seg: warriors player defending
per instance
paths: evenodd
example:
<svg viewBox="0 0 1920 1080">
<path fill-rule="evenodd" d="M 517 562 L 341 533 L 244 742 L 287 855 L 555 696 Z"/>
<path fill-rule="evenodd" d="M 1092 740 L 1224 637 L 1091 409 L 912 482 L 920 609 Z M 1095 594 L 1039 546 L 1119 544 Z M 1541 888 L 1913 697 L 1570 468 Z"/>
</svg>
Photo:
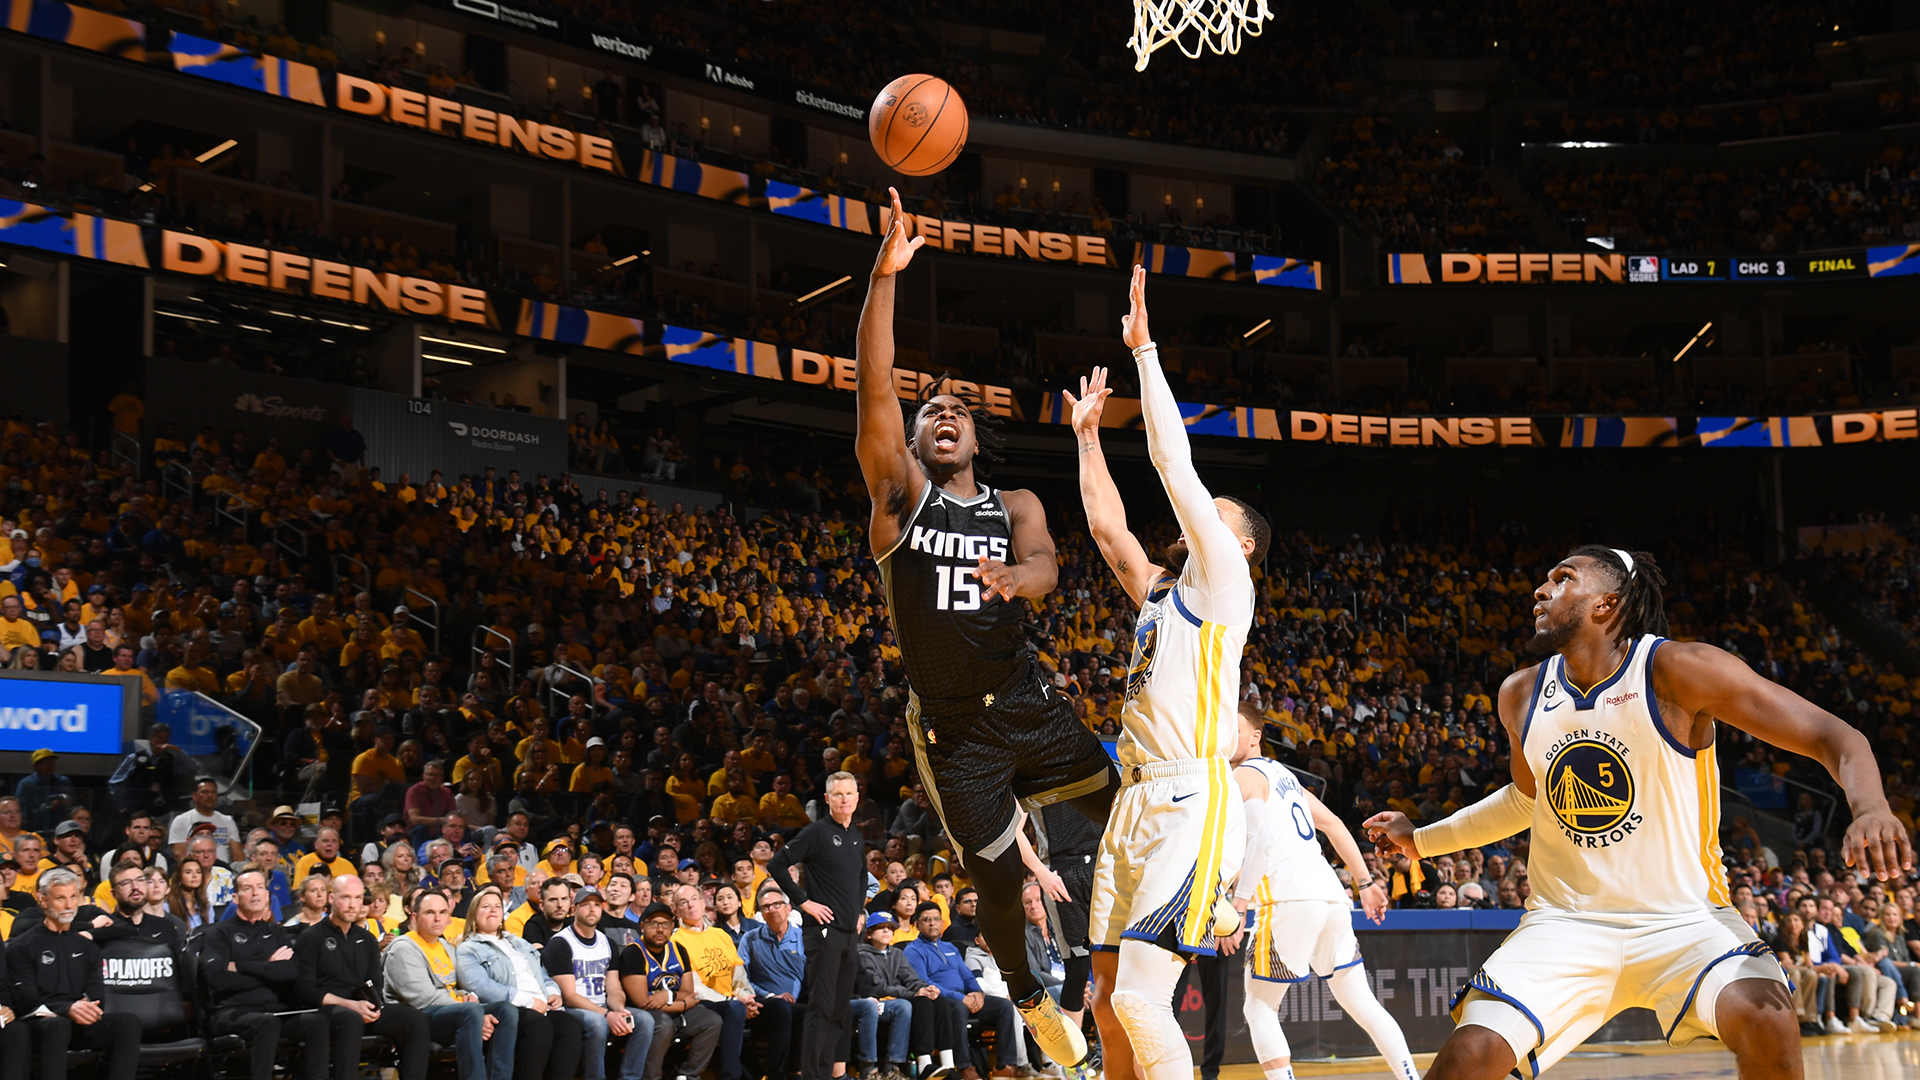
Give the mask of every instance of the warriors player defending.
<svg viewBox="0 0 1920 1080">
<path fill-rule="evenodd" d="M 1742 1079 L 1801 1077 L 1802 1061 L 1793 1004 L 1781 966 L 1732 909 L 1718 839 L 1720 781 L 1714 745 L 1718 721 L 1823 764 L 1848 796 L 1853 817 L 1843 842 L 1846 863 L 1882 878 L 1914 863 L 1905 828 L 1891 813 L 1867 739 L 1854 729 L 1711 644 L 1667 641 L 1660 571 L 1645 553 L 1585 545 L 1563 559 L 1536 590 L 1534 654 L 1548 658 L 1505 679 L 1498 706 L 1512 745 L 1512 785 L 1442 821 L 1414 830 L 1403 814 L 1381 813 L 1364 823 L 1370 833 L 1415 857 L 1461 851 L 1532 829 L 1529 912 L 1454 1001 L 1457 1026 L 1430 1069 L 1427 1080 L 1495 1080 L 1514 1069 L 1525 1079 L 1549 1067 L 1616 1014 L 1635 1005 L 1655 1011 L 1667 1041 L 1680 1046 L 1702 1035 L 1717 1037 L 1734 1052 Z"/>
<path fill-rule="evenodd" d="M 1346 825 L 1300 784 L 1290 768 L 1261 755 L 1262 718 L 1253 703 L 1242 702 L 1234 774 L 1245 802 L 1247 847 L 1236 889 L 1234 907 L 1252 915 L 1248 928 L 1221 942 L 1222 953 L 1231 953 L 1246 933 L 1252 933 L 1245 976 L 1244 1014 L 1261 1068 L 1268 1080 L 1294 1080 L 1289 1048 L 1277 1012 L 1290 985 L 1325 978 L 1338 1005 L 1370 1036 L 1396 1080 L 1419 1080 L 1404 1034 L 1369 986 L 1353 931 L 1350 898 L 1322 854 L 1316 832 L 1324 832 L 1351 873 L 1367 916 L 1377 923 L 1382 920 L 1388 899 L 1383 884 L 1372 879 L 1360 849 Z"/>
<path fill-rule="evenodd" d="M 1028 808 L 1065 802 L 1104 825 L 1118 785 L 1105 750 L 1063 696 L 1052 692 L 1022 630 L 1023 598 L 1043 598 L 1056 584 L 1058 565 L 1040 499 L 1027 490 L 998 490 L 975 483 L 976 427 L 967 402 L 951 394 L 937 394 L 917 406 L 909 434 L 895 385 L 893 332 L 895 281 L 923 240 L 905 236 L 900 198 L 894 192 L 892 223 L 877 257 L 858 333 L 856 451 L 873 504 L 869 532 L 912 691 L 906 714 L 920 777 L 980 897 L 978 922 L 1020 1012 L 1048 1057 L 1072 1069 L 1084 1064 L 1088 1048 L 1079 1028 L 1062 1023 L 1058 1007 L 1026 965 L 1022 888 L 1026 873 L 1017 841 Z"/>
<path fill-rule="evenodd" d="M 1142 268 L 1136 266 L 1122 336 L 1137 361 L 1148 447 L 1183 533 L 1167 552 L 1167 566 L 1155 565 L 1127 526 L 1125 508 L 1099 448 L 1099 421 L 1107 389 L 1104 368 L 1082 383 L 1080 398 L 1067 394 L 1080 453 L 1080 480 L 1090 531 L 1123 588 L 1139 607 L 1118 745 L 1122 787 L 1096 865 L 1089 933 L 1094 955 L 1095 1011 L 1108 1076 L 1152 1080 L 1191 1080 L 1192 1057 L 1170 1003 L 1188 953 L 1213 954 L 1216 923 L 1230 933 L 1238 922 L 1221 891 L 1234 880 L 1244 849 L 1243 805 L 1229 773 L 1238 735 L 1239 671 L 1254 600 L 1250 565 L 1262 559 L 1270 537 L 1268 523 L 1245 502 L 1211 496 L 1193 467 L 1185 426 L 1149 334 Z"/>
</svg>

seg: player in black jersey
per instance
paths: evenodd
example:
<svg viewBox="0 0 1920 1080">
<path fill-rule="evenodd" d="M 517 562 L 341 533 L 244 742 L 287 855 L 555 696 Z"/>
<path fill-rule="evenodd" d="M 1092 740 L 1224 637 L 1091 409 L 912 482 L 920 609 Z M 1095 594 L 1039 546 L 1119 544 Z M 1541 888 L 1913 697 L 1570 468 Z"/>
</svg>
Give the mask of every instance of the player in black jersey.
<svg viewBox="0 0 1920 1080">
<path fill-rule="evenodd" d="M 858 332 L 856 452 L 873 502 L 868 541 L 880 566 L 895 631 L 912 691 L 907 716 L 921 779 L 980 896 L 978 924 L 1036 1041 L 1054 1061 L 1079 1068 L 1086 1060 L 1086 1043 L 1078 1028 L 1063 1023 L 1058 1008 L 1026 966 L 1021 891 L 1025 872 L 1016 840 L 1027 808 L 1067 802 L 1103 828 L 1118 786 L 1117 772 L 1098 740 L 1046 681 L 1022 629 L 1022 598 L 1038 599 L 1054 589 L 1059 568 L 1040 499 L 1028 490 L 996 490 L 976 482 L 977 428 L 968 402 L 951 393 L 935 393 L 917 405 L 908 431 L 895 381 L 893 330 L 895 280 L 924 240 L 906 235 L 898 193 L 893 192 L 892 222 L 875 262 Z"/>
</svg>

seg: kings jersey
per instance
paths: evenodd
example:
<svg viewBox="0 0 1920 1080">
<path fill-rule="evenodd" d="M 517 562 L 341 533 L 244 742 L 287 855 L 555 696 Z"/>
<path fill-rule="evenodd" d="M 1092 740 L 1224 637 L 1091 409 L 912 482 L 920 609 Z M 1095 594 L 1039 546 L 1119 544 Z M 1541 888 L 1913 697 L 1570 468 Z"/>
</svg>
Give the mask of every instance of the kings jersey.
<svg viewBox="0 0 1920 1080">
<path fill-rule="evenodd" d="M 895 545 L 878 559 L 896 637 L 911 686 L 922 701 L 936 710 L 941 702 L 968 699 L 977 707 L 983 696 L 998 688 L 1018 669 L 1032 650 L 1022 631 L 1023 604 L 988 595 L 977 577 L 979 559 L 1012 562 L 1012 532 L 1002 493 L 983 484 L 972 498 L 962 499 L 928 482 Z"/>
</svg>

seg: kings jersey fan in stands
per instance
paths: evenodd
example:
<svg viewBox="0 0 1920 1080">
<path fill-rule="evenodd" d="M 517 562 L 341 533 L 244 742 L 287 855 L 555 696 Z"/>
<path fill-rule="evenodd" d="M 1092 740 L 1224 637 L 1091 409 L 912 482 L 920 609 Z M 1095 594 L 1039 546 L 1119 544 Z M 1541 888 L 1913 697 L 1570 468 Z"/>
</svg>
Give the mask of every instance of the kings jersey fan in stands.
<svg viewBox="0 0 1920 1080">
<path fill-rule="evenodd" d="M 958 93 L 946 82 L 929 74 L 910 74 L 895 79 L 879 92 L 868 115 L 871 142 L 884 164 L 904 175 L 923 176 L 937 173 L 951 165 L 965 146 L 969 130 L 968 113 Z"/>
</svg>

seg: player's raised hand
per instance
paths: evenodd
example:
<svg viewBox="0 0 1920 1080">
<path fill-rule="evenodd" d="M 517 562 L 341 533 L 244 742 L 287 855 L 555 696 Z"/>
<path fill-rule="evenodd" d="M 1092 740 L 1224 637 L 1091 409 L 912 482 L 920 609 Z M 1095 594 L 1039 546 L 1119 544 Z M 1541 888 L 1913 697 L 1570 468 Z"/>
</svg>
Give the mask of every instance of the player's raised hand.
<svg viewBox="0 0 1920 1080">
<path fill-rule="evenodd" d="M 1864 870 L 1883 882 L 1901 870 L 1911 874 L 1916 859 L 1905 826 L 1888 809 L 1857 816 L 1847 829 L 1843 843 L 1845 863 L 1857 870 Z"/>
<path fill-rule="evenodd" d="M 1091 377 L 1083 376 L 1080 380 L 1080 394 L 1077 398 L 1071 391 L 1063 390 L 1063 397 L 1070 410 L 1071 425 L 1077 436 L 1097 432 L 1104 407 L 1104 401 L 1113 392 L 1107 385 L 1108 370 L 1103 367 L 1094 367 Z"/>
<path fill-rule="evenodd" d="M 1122 341 L 1131 349 L 1150 343 L 1153 339 L 1150 334 L 1145 296 L 1146 271 L 1143 265 L 1135 265 L 1130 288 L 1130 311 L 1122 320 Z"/>
<path fill-rule="evenodd" d="M 1368 818 L 1362 825 L 1370 840 L 1385 854 L 1395 849 L 1405 853 L 1408 859 L 1417 861 L 1420 857 L 1414 843 L 1414 826 L 1405 814 L 1395 811 L 1386 811 Z"/>
<path fill-rule="evenodd" d="M 907 237 L 905 216 L 901 200 L 896 189 L 889 187 L 892 213 L 888 230 L 876 259 L 872 275 L 875 279 L 891 276 L 906 268 L 916 250 L 924 244 L 925 238 L 921 236 Z"/>
<path fill-rule="evenodd" d="M 990 596 L 997 595 L 1003 600 L 1011 601 L 1016 597 L 1017 581 L 1013 568 L 1003 562 L 989 559 L 983 556 L 979 560 L 974 572 L 985 593 Z"/>
</svg>

